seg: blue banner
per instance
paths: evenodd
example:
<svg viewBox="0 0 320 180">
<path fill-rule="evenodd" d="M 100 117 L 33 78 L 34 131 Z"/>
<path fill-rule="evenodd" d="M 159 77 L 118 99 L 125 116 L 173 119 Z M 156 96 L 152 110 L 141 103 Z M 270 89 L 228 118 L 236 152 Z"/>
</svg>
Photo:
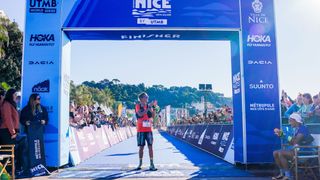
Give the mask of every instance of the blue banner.
<svg viewBox="0 0 320 180">
<path fill-rule="evenodd" d="M 233 28 L 240 29 L 240 21 L 239 0 L 203 0 L 199 1 L 189 0 L 123 0 L 79 0 L 66 22 L 64 24 L 64 28 L 72 28 L 79 27 L 83 28 L 126 27 L 149 27 L 153 28 L 162 27 L 186 27 L 199 28 L 203 27 L 214 28 Z"/>
<path fill-rule="evenodd" d="M 167 128 L 167 132 L 172 135 L 187 142 L 191 144 L 215 155 L 231 163 L 234 163 L 233 139 L 233 125 L 180 125 L 176 126 L 171 126 Z"/>
<path fill-rule="evenodd" d="M 280 123 L 279 100 L 278 72 L 277 63 L 275 29 L 273 1 L 267 0 L 251 0 L 249 1 L 241 1 L 242 15 L 242 28 L 243 50 L 243 59 L 245 82 L 244 81 L 245 95 L 245 101 L 246 105 L 245 109 L 246 125 L 246 135 L 244 145 L 247 151 L 245 157 L 244 162 L 250 163 L 263 162 L 273 162 L 272 152 L 280 147 L 280 141 L 274 136 L 273 131 L 274 127 L 279 127 Z"/>
<path fill-rule="evenodd" d="M 61 166 L 68 163 L 68 157 L 69 151 L 64 149 L 62 151 L 62 147 L 68 147 L 69 142 L 66 137 L 67 132 L 67 128 L 61 128 L 61 124 L 67 127 L 68 119 L 61 120 L 60 117 L 61 109 L 60 105 L 61 89 L 61 84 L 62 78 L 60 73 L 61 71 L 61 46 L 62 42 L 61 37 L 61 12 L 62 0 L 52 0 L 44 1 L 28 0 L 26 4 L 26 21 L 24 39 L 24 55 L 22 75 L 22 104 L 23 106 L 27 104 L 29 96 L 33 93 L 39 93 L 41 97 L 41 104 L 47 107 L 49 118 L 49 124 L 46 126 L 44 138 L 45 146 L 47 157 L 47 163 L 49 166 L 56 167 Z M 67 154 L 62 159 L 61 156 Z"/>
<path fill-rule="evenodd" d="M 33 123 L 28 126 L 27 127 L 29 132 L 27 137 L 28 141 L 28 145 L 29 149 L 28 154 L 29 152 L 29 163 L 30 167 L 34 167 L 40 164 L 41 164 L 45 166 L 46 164 L 46 160 L 44 148 L 43 133 L 44 135 L 44 126 L 39 123 Z"/>
<path fill-rule="evenodd" d="M 174 127 L 174 135 L 202 148 L 212 150 L 218 156 L 226 159 L 231 162 L 250 163 L 273 162 L 272 151 L 280 147 L 280 142 L 273 134 L 273 127 L 280 127 L 279 93 L 274 13 L 272 0 L 208 0 L 195 1 L 191 0 L 180 1 L 176 0 L 74 0 L 67 1 L 58 0 L 27 0 L 22 83 L 22 104 L 26 106 L 30 93 L 39 93 L 42 97 L 42 104 L 46 106 L 49 113 L 49 124 L 46 129 L 44 138 L 48 165 L 56 167 L 68 163 L 69 140 L 68 117 L 70 70 L 70 60 L 71 40 L 225 40 L 230 41 L 231 45 L 233 99 L 235 131 L 218 137 L 216 142 L 210 141 L 210 143 L 217 144 L 218 148 L 206 146 L 209 141 L 207 132 L 216 133 L 217 129 L 207 126 L 183 126 L 179 128 Z M 234 135 L 234 142 L 228 138 Z M 222 131 L 230 132 L 222 126 Z"/>
<path fill-rule="evenodd" d="M 234 44 L 239 42 L 236 38 L 240 34 L 236 31 L 212 31 L 190 30 L 187 31 L 181 30 L 127 30 L 123 31 L 113 30 L 104 31 L 94 30 L 83 31 L 79 30 L 66 30 L 65 32 L 68 36 L 69 39 L 74 40 L 102 40 L 100 39 L 109 40 L 232 40 Z M 236 48 L 234 53 L 239 53 L 239 48 Z M 235 54 L 233 58 L 239 58 L 239 54 Z M 239 59 L 236 60 L 239 61 Z"/>
</svg>

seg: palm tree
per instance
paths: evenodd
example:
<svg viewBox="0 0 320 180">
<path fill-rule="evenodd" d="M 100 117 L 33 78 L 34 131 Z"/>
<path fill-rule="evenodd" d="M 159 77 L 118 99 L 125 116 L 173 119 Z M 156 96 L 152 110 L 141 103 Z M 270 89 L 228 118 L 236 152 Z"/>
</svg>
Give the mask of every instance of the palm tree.
<svg viewBox="0 0 320 180">
<path fill-rule="evenodd" d="M 116 84 L 120 83 L 120 80 L 118 79 L 113 79 L 110 81 L 114 83 L 112 84 Z"/>
</svg>

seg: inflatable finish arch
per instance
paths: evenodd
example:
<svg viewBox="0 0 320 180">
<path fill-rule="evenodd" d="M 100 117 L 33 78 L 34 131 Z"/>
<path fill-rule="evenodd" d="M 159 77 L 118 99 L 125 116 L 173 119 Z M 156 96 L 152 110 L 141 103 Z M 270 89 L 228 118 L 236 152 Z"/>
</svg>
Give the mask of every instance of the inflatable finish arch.
<svg viewBox="0 0 320 180">
<path fill-rule="evenodd" d="M 121 41 L 144 40 L 222 40 L 229 41 L 231 49 L 234 119 L 234 161 L 245 164 L 252 163 L 273 162 L 272 151 L 279 147 L 280 143 L 273 134 L 273 127 L 280 127 L 279 96 L 274 9 L 272 0 L 178 0 L 39 0 L 27 0 L 24 50 L 22 91 L 23 95 L 23 105 L 27 104 L 30 93 L 41 93 L 43 103 L 48 107 L 50 122 L 46 129 L 45 142 L 48 166 L 58 167 L 68 163 L 69 151 L 69 135 L 68 126 L 69 112 L 70 54 L 72 40 L 117 40 Z"/>
</svg>

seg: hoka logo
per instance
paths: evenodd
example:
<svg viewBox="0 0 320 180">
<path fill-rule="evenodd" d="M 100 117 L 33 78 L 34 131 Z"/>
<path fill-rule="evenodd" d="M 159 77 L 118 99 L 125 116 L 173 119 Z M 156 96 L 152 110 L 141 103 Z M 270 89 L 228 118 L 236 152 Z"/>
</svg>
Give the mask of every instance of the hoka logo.
<svg viewBox="0 0 320 180">
<path fill-rule="evenodd" d="M 32 34 L 30 37 L 30 42 L 39 42 L 46 41 L 48 42 L 53 41 L 53 42 L 55 41 L 54 34 Z"/>
<path fill-rule="evenodd" d="M 247 42 L 258 43 L 271 43 L 271 39 L 269 35 L 248 35 Z"/>
</svg>

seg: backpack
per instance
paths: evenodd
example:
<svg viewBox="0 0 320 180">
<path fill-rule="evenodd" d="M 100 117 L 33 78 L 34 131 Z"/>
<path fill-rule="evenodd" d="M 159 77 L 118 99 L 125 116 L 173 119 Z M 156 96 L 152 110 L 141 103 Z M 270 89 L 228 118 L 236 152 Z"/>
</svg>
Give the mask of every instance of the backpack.
<svg viewBox="0 0 320 180">
<path fill-rule="evenodd" d="M 314 140 L 313 136 L 309 134 L 307 137 L 304 137 L 300 144 L 301 145 L 308 145 L 312 144 L 312 143 Z"/>
</svg>

